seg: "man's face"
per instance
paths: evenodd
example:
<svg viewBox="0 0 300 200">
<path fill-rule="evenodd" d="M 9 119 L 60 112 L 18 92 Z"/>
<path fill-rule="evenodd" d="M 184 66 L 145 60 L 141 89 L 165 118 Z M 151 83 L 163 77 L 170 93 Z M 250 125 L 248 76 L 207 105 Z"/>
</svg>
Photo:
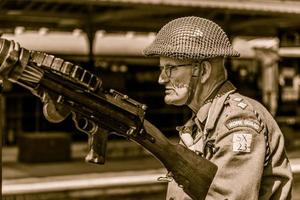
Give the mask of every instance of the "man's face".
<svg viewBox="0 0 300 200">
<path fill-rule="evenodd" d="M 164 99 L 166 104 L 170 104 L 180 106 L 186 104 L 187 101 L 189 96 L 189 92 L 190 88 L 189 88 L 192 75 L 192 71 L 193 67 L 192 61 L 186 60 L 181 60 L 164 57 L 161 57 L 160 60 L 161 71 L 158 82 L 163 85 L 165 86 L 165 97 Z"/>
</svg>

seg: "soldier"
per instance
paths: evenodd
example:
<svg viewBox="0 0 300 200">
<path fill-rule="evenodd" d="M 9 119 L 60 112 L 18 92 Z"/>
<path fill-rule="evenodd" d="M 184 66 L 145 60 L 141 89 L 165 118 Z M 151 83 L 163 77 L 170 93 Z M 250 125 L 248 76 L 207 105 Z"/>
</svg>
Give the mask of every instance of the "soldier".
<svg viewBox="0 0 300 200">
<path fill-rule="evenodd" d="M 216 200 L 221 199 L 237 200 L 268 199 L 291 199 L 292 174 L 289 162 L 285 151 L 283 135 L 274 119 L 262 105 L 256 101 L 238 93 L 232 83 L 227 80 L 227 74 L 224 65 L 224 58 L 239 56 L 238 52 L 233 49 L 228 38 L 223 30 L 216 24 L 209 20 L 197 17 L 182 17 L 174 20 L 165 25 L 158 33 L 153 43 L 143 51 L 146 56 L 160 56 L 161 73 L 158 82 L 165 86 L 165 103 L 179 106 L 186 105 L 192 110 L 193 116 L 182 126 L 177 128 L 180 138 L 180 143 L 196 153 L 215 163 L 218 167 L 218 171 L 211 185 L 206 199 Z M 170 181 L 168 187 L 167 200 L 184 200 L 191 199 L 176 182 Z"/>
</svg>

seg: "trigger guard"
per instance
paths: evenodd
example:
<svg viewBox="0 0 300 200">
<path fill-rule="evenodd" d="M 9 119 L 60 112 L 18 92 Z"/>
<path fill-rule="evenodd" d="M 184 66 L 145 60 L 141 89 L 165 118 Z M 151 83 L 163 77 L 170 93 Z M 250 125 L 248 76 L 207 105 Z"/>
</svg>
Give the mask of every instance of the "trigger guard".
<svg viewBox="0 0 300 200">
<path fill-rule="evenodd" d="M 43 113 L 46 119 L 50 122 L 55 123 L 59 123 L 66 119 L 69 114 L 69 112 L 67 113 L 62 113 L 58 111 L 55 104 L 51 100 L 44 104 L 43 109 Z"/>
<path fill-rule="evenodd" d="M 72 112 L 72 119 L 74 122 L 77 129 L 83 132 L 88 134 L 92 134 L 98 131 L 98 125 L 94 123 L 95 122 L 89 120 L 85 117 L 81 116 L 81 115 L 74 112 Z"/>
</svg>

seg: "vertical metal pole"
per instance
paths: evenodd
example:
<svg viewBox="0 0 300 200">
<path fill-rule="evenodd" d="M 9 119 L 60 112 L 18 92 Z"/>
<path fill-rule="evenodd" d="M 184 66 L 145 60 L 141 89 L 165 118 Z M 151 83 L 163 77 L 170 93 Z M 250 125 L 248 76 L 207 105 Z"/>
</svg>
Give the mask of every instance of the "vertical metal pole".
<svg viewBox="0 0 300 200">
<path fill-rule="evenodd" d="M 93 7 L 89 5 L 88 10 L 89 11 L 86 20 L 86 31 L 88 39 L 89 47 L 88 64 L 88 70 L 94 71 L 94 59 L 93 46 L 95 35 L 95 31 L 93 21 Z"/>
<path fill-rule="evenodd" d="M 94 71 L 94 61 L 93 46 L 94 39 L 95 33 L 92 29 L 93 28 L 89 28 L 87 31 L 88 40 L 89 44 L 89 48 L 88 63 L 88 68 L 86 69 L 93 71 Z"/>
<path fill-rule="evenodd" d="M 4 101 L 2 93 L 3 87 L 3 83 L 1 79 L 0 82 L 0 151 L 1 149 L 0 156 L 1 167 L 0 174 L 0 179 L 1 177 L 0 184 L 0 194 L 2 198 L 2 140 L 4 128 L 3 129 L 4 125 Z"/>
<path fill-rule="evenodd" d="M 256 58 L 260 61 L 262 70 L 262 99 L 264 104 L 272 115 L 275 116 L 276 114 L 277 109 L 278 105 L 278 89 L 279 85 L 278 80 L 278 60 L 279 62 L 278 48 L 275 42 L 274 43 L 272 47 L 266 46 L 259 46 L 255 48 Z"/>
</svg>

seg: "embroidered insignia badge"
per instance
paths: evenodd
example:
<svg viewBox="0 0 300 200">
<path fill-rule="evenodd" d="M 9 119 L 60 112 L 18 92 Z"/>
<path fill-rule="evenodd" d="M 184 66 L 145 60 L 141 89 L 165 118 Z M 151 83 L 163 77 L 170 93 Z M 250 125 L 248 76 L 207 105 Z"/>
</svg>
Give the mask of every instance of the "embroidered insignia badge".
<svg viewBox="0 0 300 200">
<path fill-rule="evenodd" d="M 259 123 L 256 120 L 252 119 L 248 119 L 236 118 L 234 119 L 228 120 L 225 124 L 226 127 L 230 130 L 234 128 L 241 127 L 246 127 L 251 128 L 257 132 L 258 133 L 260 132 L 262 128 Z"/>
<path fill-rule="evenodd" d="M 251 146 L 252 138 L 252 134 L 244 133 L 236 133 L 234 134 L 233 135 L 233 151 L 236 152 L 247 152 L 247 153 L 251 152 Z"/>
</svg>

